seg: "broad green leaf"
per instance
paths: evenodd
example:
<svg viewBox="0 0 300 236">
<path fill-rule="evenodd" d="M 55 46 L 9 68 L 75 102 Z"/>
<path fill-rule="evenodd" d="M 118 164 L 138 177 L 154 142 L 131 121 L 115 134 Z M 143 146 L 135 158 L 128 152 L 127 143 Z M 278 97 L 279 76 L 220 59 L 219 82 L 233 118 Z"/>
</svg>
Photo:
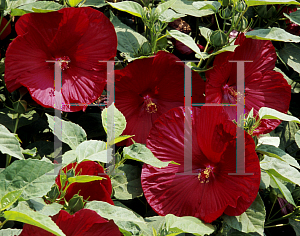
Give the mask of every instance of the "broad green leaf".
<svg viewBox="0 0 300 236">
<path fill-rule="evenodd" d="M 70 177 L 69 176 L 68 181 L 71 185 L 71 183 L 84 183 L 100 180 L 105 179 L 106 178 L 98 176 L 82 175 L 78 175 L 80 176 Z"/>
<path fill-rule="evenodd" d="M 140 233 L 143 235 L 152 235 L 152 233 L 147 227 L 146 223 L 143 218 L 132 211 L 124 208 L 122 207 L 112 205 L 106 202 L 96 201 L 91 201 L 86 204 L 85 207 L 87 209 L 93 210 L 97 212 L 100 216 L 109 220 L 114 220 L 118 227 L 129 232 L 133 235 L 140 235 Z"/>
<path fill-rule="evenodd" d="M 267 172 L 272 180 L 274 181 L 275 185 L 275 187 L 272 183 L 272 181 L 271 180 L 271 185 L 273 188 L 277 188 L 279 189 L 281 193 L 288 202 L 293 205 L 296 206 L 295 202 L 294 201 L 291 193 L 285 185 L 277 178 L 271 174 L 267 171 Z"/>
<path fill-rule="evenodd" d="M 300 49 L 299 45 L 291 43 L 285 43 L 283 48 L 279 51 L 279 54 L 283 61 L 289 65 L 291 67 L 297 72 L 300 73 Z"/>
<path fill-rule="evenodd" d="M 261 144 L 263 145 L 259 145 L 256 149 L 256 152 L 266 155 L 270 157 L 274 157 L 291 165 L 300 169 L 300 166 L 296 160 L 291 156 L 282 150 L 272 145 Z"/>
<path fill-rule="evenodd" d="M 128 147 L 124 147 L 123 152 L 124 158 L 130 159 L 143 162 L 152 166 L 160 168 L 168 166 L 170 163 L 173 164 L 178 164 L 172 161 L 166 162 L 164 162 L 160 161 L 159 159 L 155 157 L 151 151 L 144 145 L 139 143 L 135 143 Z"/>
<path fill-rule="evenodd" d="M 292 22 L 298 25 L 300 25 L 300 10 L 298 10 L 294 12 L 291 12 L 289 15 L 285 13 L 283 13 L 285 17 L 286 17 Z"/>
<path fill-rule="evenodd" d="M 62 164 L 63 166 L 67 166 L 67 165 L 76 161 L 77 161 L 77 157 L 76 150 L 72 150 L 65 152 L 62 156 Z"/>
<path fill-rule="evenodd" d="M 299 5 L 299 2 L 295 1 L 287 0 L 245 0 L 245 2 L 249 7 L 252 6 L 262 5 L 279 4 L 292 4 Z"/>
<path fill-rule="evenodd" d="M 269 40 L 287 42 L 300 42 L 300 37 L 298 36 L 296 36 L 287 32 L 283 29 L 275 27 L 273 27 L 269 29 L 259 29 L 251 31 L 250 31 L 245 34 L 247 38 L 259 39 L 264 40 Z"/>
<path fill-rule="evenodd" d="M 191 49 L 197 54 L 201 57 L 202 57 L 202 54 L 199 48 L 191 36 L 188 35 L 177 30 L 172 30 L 168 31 L 169 35 L 176 39 L 177 40 L 181 42 L 185 45 Z"/>
<path fill-rule="evenodd" d="M 166 1 L 164 3 L 160 3 L 155 10 L 155 13 L 158 13 L 156 14 L 161 15 L 163 13 L 174 4 L 177 0 L 170 0 Z"/>
<path fill-rule="evenodd" d="M 45 202 L 43 198 L 34 198 L 32 199 L 31 199 L 26 202 L 30 208 L 36 211 L 41 214 L 45 215 L 46 216 L 51 216 L 55 215 L 60 211 L 63 206 L 63 205 L 57 203 L 47 204 Z"/>
<path fill-rule="evenodd" d="M 107 141 L 109 142 L 122 134 L 122 133 L 126 127 L 126 120 L 123 114 L 116 108 L 114 104 L 113 104 L 106 108 L 102 111 L 102 123 L 104 128 L 108 135 L 108 139 Z"/>
<path fill-rule="evenodd" d="M 112 6 L 112 7 L 117 9 L 121 11 L 124 11 L 128 13 L 141 18 L 143 14 L 143 10 L 144 11 L 141 5 L 135 2 L 129 1 L 124 1 L 122 2 L 112 3 L 108 2 L 108 4 Z"/>
<path fill-rule="evenodd" d="M 8 211 L 5 211 L 4 214 L 5 219 L 14 221 L 18 221 L 24 223 L 33 225 L 43 229 L 54 234 L 55 235 L 61 236 L 65 236 L 65 235 L 57 225 L 52 221 L 50 217 L 44 215 L 34 211 L 28 207 L 24 204 L 19 204 L 17 207 L 12 209 Z"/>
<path fill-rule="evenodd" d="M 242 232 L 247 233 L 256 232 L 263 236 L 264 234 L 264 225 L 266 214 L 264 203 L 261 198 L 258 194 L 255 200 L 252 204 L 244 213 L 239 216 L 232 216 L 224 215 L 222 216 L 224 220 L 227 224 L 233 228 Z"/>
<path fill-rule="evenodd" d="M 20 190 L 16 190 L 8 193 L 3 196 L 0 203 L 0 211 L 2 211 L 10 207 L 18 200 L 21 195 L 23 191 L 23 189 L 18 189 Z"/>
<path fill-rule="evenodd" d="M 85 141 L 79 145 L 76 149 L 76 154 L 78 162 L 80 162 L 84 160 L 99 161 L 99 162 L 108 163 L 111 161 L 112 156 L 110 155 L 109 154 L 110 159 L 107 159 L 107 154 L 106 143 L 102 141 L 92 140 L 88 140 L 90 141 Z M 110 150 L 111 149 L 107 150 L 110 151 Z"/>
<path fill-rule="evenodd" d="M 207 59 L 212 56 L 215 56 L 222 53 L 227 51 L 232 52 L 234 52 L 236 48 L 237 47 L 240 45 L 232 45 L 224 47 L 217 51 L 210 54 L 209 54 L 205 52 L 206 53 L 202 53 L 203 58 L 206 59 Z M 197 53 L 195 56 L 200 59 L 201 57 L 201 55 L 200 57 Z"/>
<path fill-rule="evenodd" d="M 58 139 L 65 143 L 69 145 L 71 149 L 75 149 L 78 145 L 87 139 L 87 136 L 84 130 L 78 125 L 74 123 L 67 121 L 61 120 L 60 118 L 51 116 L 50 115 L 46 113 L 47 118 L 48 120 L 49 126 L 54 134 L 56 135 Z M 57 130 L 55 130 L 54 125 L 54 121 L 58 123 L 61 128 Z"/>
<path fill-rule="evenodd" d="M 22 154 L 25 154 L 30 156 L 35 157 L 35 156 L 37 152 L 37 148 L 35 147 L 31 149 L 22 149 Z"/>
<path fill-rule="evenodd" d="M 147 222 L 148 227 L 155 230 L 156 232 L 160 232 L 165 223 L 165 217 L 163 216 L 155 216 L 151 217 L 147 217 L 143 219 Z"/>
<path fill-rule="evenodd" d="M 113 191 L 113 196 L 118 199 L 123 200 L 132 199 L 140 196 L 144 193 L 143 192 L 141 184 L 141 170 L 139 167 L 130 165 L 128 164 L 123 164 L 116 168 L 115 171 L 115 175 L 112 175 L 111 180 L 112 187 Z"/>
<path fill-rule="evenodd" d="M 185 14 L 177 13 L 171 9 L 167 9 L 167 10 L 163 12 L 163 13 L 159 15 L 159 20 L 164 23 L 168 23 L 173 21 L 179 18 L 187 16 Z"/>
<path fill-rule="evenodd" d="M 114 139 L 114 140 L 109 143 L 109 145 L 112 145 L 123 141 L 134 136 L 135 135 L 124 135 L 120 136 Z"/>
<path fill-rule="evenodd" d="M 295 168 L 291 166 L 287 163 L 278 159 L 270 157 L 265 155 L 263 160 L 260 163 L 261 168 L 270 174 L 284 181 L 293 183 L 294 184 L 300 185 L 300 172 Z"/>
<path fill-rule="evenodd" d="M 32 12 L 43 13 L 55 11 L 62 9 L 64 7 L 60 4 L 52 1 L 37 1 L 39 2 L 35 2 L 24 5 L 17 8 L 23 10 L 27 12 Z"/>
<path fill-rule="evenodd" d="M 203 10 L 209 9 L 213 11 L 215 12 L 213 13 L 217 13 L 221 5 L 222 4 L 217 1 L 196 1 L 198 2 L 193 2 L 193 4 L 192 4 L 196 9 Z"/>
<path fill-rule="evenodd" d="M 209 41 L 210 38 L 210 34 L 211 35 L 213 31 L 211 29 L 204 27 L 199 26 L 199 28 L 201 35 L 207 40 L 205 41 Z"/>
<path fill-rule="evenodd" d="M 265 189 L 269 187 L 270 185 L 270 177 L 268 173 L 264 170 L 261 170 L 261 178 L 260 187 L 258 188 L 263 189 Z"/>
<path fill-rule="evenodd" d="M 276 146 L 274 147 L 279 147 L 280 143 L 280 138 L 278 137 L 271 137 L 263 136 L 258 138 L 258 142 L 257 145 L 261 145 L 262 144 Z"/>
<path fill-rule="evenodd" d="M 0 236 L 17 236 L 21 234 L 22 230 L 23 229 L 1 229 L 0 232 Z"/>
<path fill-rule="evenodd" d="M 22 153 L 22 149 L 21 149 L 19 141 L 15 136 L 14 134 L 10 133 L 10 131 L 4 126 L 0 124 L 0 152 L 4 153 L 2 154 L 7 154 L 11 156 L 15 157 L 19 159 L 24 159 L 24 157 Z"/>
<path fill-rule="evenodd" d="M 25 160 L 18 160 L 13 162 L 13 163 L 0 173 L 0 196 L 1 198 L 6 194 L 10 192 L 18 190 L 23 189 L 21 196 L 24 200 L 30 199 L 36 197 L 40 197 L 46 194 L 51 188 L 55 181 L 56 176 L 53 172 L 55 165 L 50 162 L 44 160 L 29 159 Z"/>
<path fill-rule="evenodd" d="M 289 219 L 289 223 L 293 228 L 296 234 L 296 236 L 300 236 L 300 221 L 299 217 L 292 217 L 290 218 Z"/>
<path fill-rule="evenodd" d="M 86 0 L 83 5 L 84 6 L 90 6 L 98 8 L 102 7 L 106 5 L 107 5 L 109 4 L 104 1 L 106 0 Z"/>
<path fill-rule="evenodd" d="M 277 119 L 285 121 L 291 121 L 300 124 L 300 120 L 297 118 L 293 116 L 288 115 L 280 112 L 274 109 L 266 107 L 261 107 L 259 111 L 259 118 L 262 119 Z"/>
<path fill-rule="evenodd" d="M 83 1 L 84 0 L 67 0 L 68 4 L 72 7 L 76 7 L 79 3 Z"/>
<path fill-rule="evenodd" d="M 214 226 L 210 224 L 206 224 L 197 218 L 196 217 L 188 216 L 178 217 L 174 215 L 170 214 L 165 215 L 166 226 L 168 230 L 168 231 L 173 230 L 175 230 L 181 233 L 185 232 L 186 233 L 191 233 L 195 235 L 203 235 L 207 234 L 208 235 L 214 232 L 215 230 Z"/>
<path fill-rule="evenodd" d="M 209 15 L 214 14 L 214 11 L 210 9 L 199 10 L 197 9 L 192 5 L 194 1 L 184 0 L 178 0 L 170 7 L 178 13 L 183 14 L 189 15 L 197 17 L 201 17 Z"/>
<path fill-rule="evenodd" d="M 0 116 L 1 124 L 5 126 L 12 132 L 14 131 L 14 129 L 16 122 L 18 114 L 10 110 L 11 109 L 3 108 L 5 109 L 0 109 Z M 19 119 L 18 128 L 28 125 L 32 123 L 37 120 L 38 120 L 39 116 L 34 109 L 23 114 L 21 114 Z"/>
<path fill-rule="evenodd" d="M 297 131 L 296 135 L 295 133 L 295 141 L 298 147 L 300 148 L 300 131 Z"/>
<path fill-rule="evenodd" d="M 6 10 L 4 12 L 4 16 L 10 13 L 12 9 L 20 7 L 20 6 L 34 2 L 38 1 L 36 0 L 6 0 L 7 6 Z"/>
<path fill-rule="evenodd" d="M 143 36 L 132 29 L 128 26 L 124 24 L 115 16 L 114 16 L 112 12 L 110 12 L 110 19 L 112 23 L 114 26 L 117 36 L 118 40 L 118 44 L 117 49 L 120 51 L 129 55 L 129 57 L 133 58 L 137 56 L 140 48 L 141 48 L 144 43 L 148 42 L 148 40 Z"/>
</svg>

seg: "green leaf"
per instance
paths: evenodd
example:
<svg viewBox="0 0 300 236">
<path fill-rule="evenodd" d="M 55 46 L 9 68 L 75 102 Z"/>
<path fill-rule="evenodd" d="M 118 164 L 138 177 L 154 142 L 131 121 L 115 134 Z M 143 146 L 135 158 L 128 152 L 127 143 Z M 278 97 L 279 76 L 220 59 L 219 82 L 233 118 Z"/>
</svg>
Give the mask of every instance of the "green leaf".
<svg viewBox="0 0 300 236">
<path fill-rule="evenodd" d="M 31 157 L 35 157 L 35 156 L 37 152 L 37 148 L 35 147 L 31 149 L 22 149 L 22 154 L 30 155 Z"/>
<path fill-rule="evenodd" d="M 206 59 L 207 59 L 212 56 L 215 56 L 222 53 L 227 51 L 234 52 L 236 48 L 237 47 L 240 45 L 231 45 L 229 46 L 224 47 L 217 51 L 210 54 L 206 53 L 202 53 L 203 58 Z M 200 59 L 201 57 L 201 55 L 200 57 L 197 53 L 195 56 Z"/>
<path fill-rule="evenodd" d="M 155 229 L 156 232 L 160 232 L 162 228 L 165 224 L 165 217 L 163 216 L 155 216 L 151 217 L 148 217 L 143 219 L 147 222 L 148 227 L 152 229 Z"/>
<path fill-rule="evenodd" d="M 139 143 L 135 143 L 128 147 L 124 147 L 123 152 L 124 158 L 130 159 L 143 162 L 152 166 L 160 168 L 168 166 L 170 163 L 173 164 L 178 164 L 172 161 L 166 162 L 164 162 L 160 161 L 159 159 L 155 157 L 151 151 L 144 145 Z"/>
<path fill-rule="evenodd" d="M 266 155 L 270 157 L 274 157 L 282 161 L 284 161 L 290 165 L 291 165 L 300 169 L 300 166 L 296 160 L 291 156 L 279 148 L 276 147 L 272 145 L 268 145 L 262 144 L 263 145 L 259 145 L 256 149 L 256 152 Z"/>
<path fill-rule="evenodd" d="M 259 111 L 259 115 L 260 119 L 277 119 L 285 121 L 291 121 L 300 124 L 300 120 L 297 118 L 293 116 L 288 115 L 280 112 L 274 109 L 266 107 L 261 107 Z"/>
<path fill-rule="evenodd" d="M 114 16 L 112 12 L 110 12 L 110 19 L 112 23 L 114 26 L 117 36 L 118 40 L 118 44 L 117 49 L 122 52 L 125 53 L 129 54 L 129 57 L 133 58 L 138 55 L 138 52 L 144 43 L 148 42 L 148 41 L 145 37 L 133 30 L 128 26 L 124 24 L 115 16 Z"/>
<path fill-rule="evenodd" d="M 25 11 L 20 9 L 12 9 L 10 15 L 13 16 L 21 16 L 28 13 L 28 12 Z"/>
<path fill-rule="evenodd" d="M 192 5 L 194 1 L 184 0 L 178 0 L 170 7 L 178 13 L 183 14 L 189 15 L 197 17 L 201 17 L 209 15 L 214 14 L 214 11 L 210 9 L 199 10 L 197 9 Z"/>
<path fill-rule="evenodd" d="M 129 138 L 134 137 L 134 135 L 123 135 L 121 136 L 120 136 L 116 138 L 112 141 L 108 144 L 111 145 L 112 145 L 123 141 Z"/>
<path fill-rule="evenodd" d="M 128 13 L 141 18 L 143 14 L 143 10 L 144 11 L 141 5 L 135 2 L 129 1 L 124 1 L 122 2 L 112 3 L 108 2 L 108 4 L 112 6 L 112 7 L 117 9 L 121 11 L 124 11 Z"/>
<path fill-rule="evenodd" d="M 57 225 L 52 221 L 50 217 L 44 215 L 39 213 L 32 210 L 24 204 L 20 204 L 15 208 L 11 209 L 10 211 L 6 211 L 4 212 L 4 216 L 7 220 L 18 221 L 24 223 L 33 225 L 43 229 L 54 234 L 55 235 L 61 236 L 65 236 L 65 235 Z"/>
<path fill-rule="evenodd" d="M 23 229 L 1 229 L 0 232 L 0 236 L 16 236 L 21 234 L 22 230 Z"/>
<path fill-rule="evenodd" d="M 299 185 L 300 185 L 300 172 L 295 168 L 291 166 L 284 161 L 275 158 L 269 157 L 265 155 L 263 160 L 260 163 L 261 168 L 266 171 L 269 175 L 271 174 L 276 177 L 284 181 Z"/>
<path fill-rule="evenodd" d="M 298 5 L 300 4 L 296 1 L 286 0 L 245 0 L 245 2 L 249 7 L 252 6 L 262 5 L 279 4 L 293 4 Z"/>
<path fill-rule="evenodd" d="M 0 203 L 0 211 L 2 211 L 9 208 L 10 207 L 18 200 L 21 195 L 23 191 L 23 189 L 18 189 L 20 190 L 16 190 L 8 193 L 3 196 Z"/>
<path fill-rule="evenodd" d="M 247 32 L 246 35 L 247 38 L 259 39 L 264 40 L 269 40 L 287 42 L 300 42 L 300 37 L 298 36 L 296 36 L 287 32 L 283 29 L 275 27 L 273 27 L 269 29 L 259 29 Z"/>
<path fill-rule="evenodd" d="M 78 175 L 80 176 L 70 177 L 69 176 L 68 181 L 71 185 L 71 183 L 84 183 L 100 180 L 105 179 L 106 178 L 98 176 L 82 175 Z"/>
<path fill-rule="evenodd" d="M 71 149 L 74 149 L 82 142 L 87 140 L 87 136 L 84 130 L 78 125 L 74 123 L 67 121 L 61 120 L 60 118 L 51 116 L 50 115 L 46 113 L 47 118 L 48 120 L 49 126 L 52 130 L 53 134 L 55 134 L 59 140 L 69 145 Z M 54 129 L 54 120 L 55 118 L 55 122 L 60 123 L 62 124 L 60 129 L 56 131 Z"/>
<path fill-rule="evenodd" d="M 32 12 L 43 13 L 55 11 L 62 9 L 64 7 L 60 4 L 55 2 L 49 1 L 37 1 L 39 2 L 35 2 L 24 5 L 17 8 L 23 10 L 27 12 Z"/>
<path fill-rule="evenodd" d="M 150 231 L 147 227 L 146 223 L 143 218 L 130 210 L 126 209 L 125 208 L 112 205 L 106 202 L 96 201 L 91 201 L 93 202 L 88 202 L 85 206 L 86 209 L 90 209 L 95 211 L 101 216 L 109 220 L 114 220 L 118 227 L 129 232 L 133 235 L 152 235 L 152 231 Z"/>
<path fill-rule="evenodd" d="M 177 13 L 171 9 L 167 9 L 167 10 L 163 12 L 163 13 L 159 15 L 159 20 L 164 23 L 168 23 L 173 21 L 179 18 L 187 16 L 185 14 Z"/>
<path fill-rule="evenodd" d="M 177 0 L 169 0 L 167 1 L 163 2 L 165 3 L 160 3 L 155 10 L 155 13 L 159 15 L 161 15 L 163 13 L 174 4 Z"/>
<path fill-rule="evenodd" d="M 83 1 L 84 0 L 67 0 L 68 4 L 72 7 L 76 7 L 79 3 Z"/>
<path fill-rule="evenodd" d="M 217 1 L 196 1 L 198 2 L 193 2 L 192 6 L 193 5 L 196 9 L 203 10 L 207 10 L 205 9 L 211 10 L 215 13 L 217 13 L 220 7 L 221 7 L 221 3 L 220 3 Z"/>
<path fill-rule="evenodd" d="M 270 185 L 270 177 L 268 173 L 264 170 L 261 170 L 261 178 L 260 187 L 258 188 L 263 189 L 265 189 L 269 187 Z"/>
<path fill-rule="evenodd" d="M 14 134 L 10 133 L 10 131 L 4 126 L 0 124 L 0 150 L 3 154 L 7 154 L 11 156 L 15 157 L 19 159 L 24 159 L 24 157 L 22 153 L 22 149 L 21 149 L 19 141 L 15 136 Z"/>
<path fill-rule="evenodd" d="M 274 187 L 274 183 L 273 185 L 271 180 L 271 185 L 273 188 L 277 188 L 279 189 L 281 193 L 288 202 L 293 205 L 296 206 L 296 205 L 294 201 L 291 193 L 287 187 L 277 178 L 273 175 L 271 173 L 267 172 L 272 180 L 274 181 L 275 185 Z"/>
<path fill-rule="evenodd" d="M 76 150 L 72 150 L 65 152 L 62 156 L 62 164 L 63 166 L 67 166 L 67 165 L 76 161 L 77 161 L 77 157 Z"/>
<path fill-rule="evenodd" d="M 295 141 L 298 147 L 300 148 L 300 131 L 297 131 L 296 135 L 295 133 Z"/>
<path fill-rule="evenodd" d="M 168 230 L 168 231 L 173 230 L 177 231 L 181 233 L 185 232 L 186 233 L 192 233 L 195 235 L 203 235 L 207 234 L 208 235 L 214 232 L 215 230 L 214 226 L 210 224 L 206 224 L 197 218 L 196 217 L 188 216 L 178 217 L 174 215 L 170 214 L 165 215 L 166 226 Z"/>
<path fill-rule="evenodd" d="M 283 13 L 285 17 L 286 17 L 292 22 L 298 25 L 300 25 L 300 10 L 298 10 L 294 12 L 291 12 L 289 15 L 285 13 Z"/>
<path fill-rule="evenodd" d="M 0 109 L 0 116 L 1 124 L 5 126 L 12 132 L 14 131 L 14 129 L 18 115 L 19 114 L 15 113 L 9 109 L 7 108 L 3 108 L 5 109 Z M 34 110 L 32 110 L 20 115 L 18 126 L 18 128 L 28 125 L 32 123 L 37 120 L 38 120 L 39 116 Z"/>
<path fill-rule="evenodd" d="M 233 228 L 242 232 L 247 233 L 256 232 L 263 236 L 264 234 L 264 225 L 266 214 L 264 203 L 261 198 L 258 194 L 255 200 L 252 204 L 244 213 L 239 216 L 232 216 L 224 215 L 222 216 L 224 220 L 227 224 Z"/>
<path fill-rule="evenodd" d="M 300 58 L 299 53 L 300 55 L 300 49 L 299 45 L 290 43 L 285 43 L 283 48 L 279 51 L 279 54 L 283 61 L 291 67 L 297 72 L 300 73 Z"/>
<path fill-rule="evenodd" d="M 213 31 L 211 29 L 204 27 L 199 26 L 199 28 L 201 35 L 207 40 L 205 41 L 209 41 L 210 38 L 210 34 L 211 35 Z"/>
<path fill-rule="evenodd" d="M 36 211 L 41 214 L 45 215 L 46 216 L 53 216 L 55 215 L 62 209 L 63 205 L 57 203 L 47 204 L 45 202 L 43 198 L 35 198 L 31 199 L 26 202 L 30 208 Z"/>
<path fill-rule="evenodd" d="M 13 162 L 13 163 L 0 173 L 0 195 L 1 197 L 10 192 L 18 190 L 23 189 L 21 196 L 24 200 L 36 197 L 40 197 L 46 194 L 51 188 L 55 181 L 56 176 L 53 172 L 55 165 L 50 162 L 44 160 L 29 159 L 25 160 L 18 160 Z"/>
<path fill-rule="evenodd" d="M 295 217 L 291 217 L 293 218 L 289 218 L 289 223 L 293 228 L 296 234 L 296 236 L 300 236 L 300 221 L 298 217 L 298 219 Z"/>
<path fill-rule="evenodd" d="M 130 165 L 128 164 L 122 164 L 117 168 L 115 169 L 115 173 L 116 174 L 111 177 L 111 182 L 113 190 L 113 196 L 118 199 L 123 200 L 132 199 L 137 197 L 142 196 L 143 192 L 141 184 L 141 170 L 139 167 Z"/>
<path fill-rule="evenodd" d="M 106 140 L 109 142 L 122 134 L 122 133 L 126 127 L 126 120 L 123 114 L 116 108 L 114 104 L 113 104 L 106 108 L 102 111 L 102 123 L 105 130 L 108 135 L 108 138 L 111 140 Z"/>
<path fill-rule="evenodd" d="M 107 5 L 109 4 L 104 1 L 106 0 L 86 0 L 83 5 L 84 6 L 92 6 L 98 8 L 102 7 L 106 5 Z"/>
<path fill-rule="evenodd" d="M 199 54 L 200 57 L 202 57 L 202 54 L 199 48 L 191 36 L 188 35 L 177 30 L 171 30 L 167 32 L 170 33 L 168 34 L 177 40 L 181 42 L 185 45 L 191 49 L 197 54 Z"/>
<path fill-rule="evenodd" d="M 8 14 L 12 11 L 12 9 L 20 7 L 20 6 L 34 2 L 38 1 L 36 0 L 6 0 L 7 6 L 6 10 L 4 12 L 4 16 Z"/>
<path fill-rule="evenodd" d="M 78 162 L 78 163 L 84 160 L 97 161 L 105 163 L 109 163 L 112 159 L 112 153 L 111 155 L 112 149 L 110 149 L 112 148 L 106 149 L 106 143 L 102 141 L 92 140 L 88 140 L 90 141 L 85 141 L 79 145 L 76 149 L 76 154 Z M 108 154 L 107 152 L 109 152 L 109 156 Z"/>
</svg>

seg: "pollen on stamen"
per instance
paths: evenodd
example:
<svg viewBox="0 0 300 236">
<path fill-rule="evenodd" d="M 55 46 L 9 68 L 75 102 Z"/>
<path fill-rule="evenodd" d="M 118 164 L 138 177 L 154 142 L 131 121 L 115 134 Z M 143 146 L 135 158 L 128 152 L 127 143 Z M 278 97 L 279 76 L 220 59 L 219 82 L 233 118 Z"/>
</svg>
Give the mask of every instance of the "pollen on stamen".
<svg viewBox="0 0 300 236">
<path fill-rule="evenodd" d="M 60 66 L 62 70 L 65 70 L 69 68 L 68 65 L 69 61 L 70 63 L 70 58 L 67 56 L 62 56 L 64 57 L 56 58 L 55 60 L 60 62 Z"/>
<path fill-rule="evenodd" d="M 209 182 L 209 178 L 213 171 L 213 168 L 209 166 L 210 167 L 206 167 L 205 169 L 200 171 L 198 175 L 198 179 L 200 182 L 201 183 L 207 183 Z"/>
<path fill-rule="evenodd" d="M 157 112 L 157 108 L 156 104 L 152 101 L 152 98 L 148 95 L 144 96 L 146 97 L 142 97 L 144 98 L 144 102 L 146 106 L 146 109 L 148 113 L 153 113 Z"/>
</svg>

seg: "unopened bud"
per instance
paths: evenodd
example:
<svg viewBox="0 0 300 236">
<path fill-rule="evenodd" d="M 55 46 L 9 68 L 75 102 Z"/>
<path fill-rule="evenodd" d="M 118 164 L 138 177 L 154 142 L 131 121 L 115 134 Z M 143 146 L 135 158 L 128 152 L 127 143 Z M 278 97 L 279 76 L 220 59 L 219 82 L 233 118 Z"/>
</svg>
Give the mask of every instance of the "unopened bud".
<svg viewBox="0 0 300 236">
<path fill-rule="evenodd" d="M 239 4 L 238 2 L 235 9 L 239 12 L 244 12 L 247 6 L 245 2 L 244 1 L 240 1 Z"/>
<path fill-rule="evenodd" d="M 219 14 L 221 18 L 227 20 L 231 18 L 232 16 L 232 11 L 227 7 L 224 9 L 220 10 Z"/>
<path fill-rule="evenodd" d="M 214 31 L 211 35 L 210 38 L 210 40 L 211 44 L 215 47 L 221 47 L 225 45 L 228 41 L 228 39 L 226 35 L 223 31 L 219 30 Z"/>
<path fill-rule="evenodd" d="M 84 204 L 83 197 L 78 195 L 79 194 L 75 194 L 70 200 L 68 203 L 67 210 L 72 214 L 84 208 Z"/>
</svg>

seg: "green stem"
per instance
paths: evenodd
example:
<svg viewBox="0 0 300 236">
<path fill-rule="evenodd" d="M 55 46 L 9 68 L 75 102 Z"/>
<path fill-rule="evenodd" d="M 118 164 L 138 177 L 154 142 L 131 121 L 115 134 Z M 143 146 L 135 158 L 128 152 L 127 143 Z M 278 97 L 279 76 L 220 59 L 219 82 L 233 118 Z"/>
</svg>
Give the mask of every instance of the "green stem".
<svg viewBox="0 0 300 236">
<path fill-rule="evenodd" d="M 216 13 L 215 16 L 215 17 L 218 29 L 221 31 L 220 26 L 219 28 L 219 24 Z"/>
<path fill-rule="evenodd" d="M 278 225 L 266 226 L 264 228 L 280 227 L 290 225 L 288 224 L 276 224 Z"/>
<path fill-rule="evenodd" d="M 197 66 L 199 69 L 202 63 L 203 59 L 203 58 L 201 58 Z M 204 52 L 206 52 L 209 44 L 209 41 L 207 41 L 207 43 L 205 47 Z"/>
<path fill-rule="evenodd" d="M 11 17 L 0 33 L 0 36 L 2 34 L 7 27 L 11 21 Z M 2 18 L 1 16 L 1 20 L 2 22 Z M 1 21 L 0 23 L 1 25 Z"/>
<path fill-rule="evenodd" d="M 14 129 L 14 133 L 15 135 L 17 130 L 20 117 L 20 115 L 22 114 L 18 113 Z M 10 164 L 11 160 L 11 156 L 7 154 L 6 157 L 6 166 L 7 168 Z"/>
<path fill-rule="evenodd" d="M 283 216 L 277 219 L 272 220 L 268 220 L 265 225 L 269 224 L 273 222 L 284 220 L 289 218 L 294 215 L 298 213 L 299 212 L 295 210 L 294 212 L 293 210 L 293 212 Z"/>
<path fill-rule="evenodd" d="M 1 223 L 0 221 L 0 229 L 3 227 L 8 220 L 6 219 L 5 221 Z"/>
</svg>

